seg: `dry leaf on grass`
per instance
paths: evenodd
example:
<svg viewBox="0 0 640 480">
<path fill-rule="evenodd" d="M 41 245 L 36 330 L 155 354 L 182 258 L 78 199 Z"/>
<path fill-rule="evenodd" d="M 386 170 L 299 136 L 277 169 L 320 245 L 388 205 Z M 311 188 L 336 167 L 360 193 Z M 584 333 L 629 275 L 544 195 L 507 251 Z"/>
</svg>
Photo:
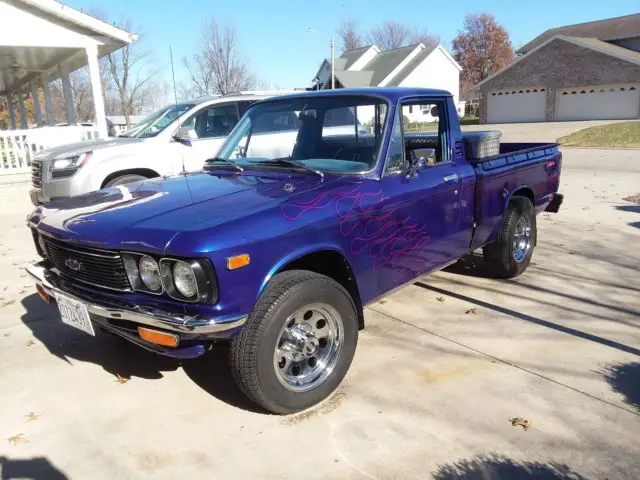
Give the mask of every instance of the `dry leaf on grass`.
<svg viewBox="0 0 640 480">
<path fill-rule="evenodd" d="M 24 416 L 26 417 L 28 422 L 31 422 L 37 420 L 41 415 L 42 414 L 31 412 Z"/>
<path fill-rule="evenodd" d="M 465 314 L 471 314 L 475 315 L 477 312 L 476 308 L 474 307 L 471 308 L 465 311 Z"/>
<path fill-rule="evenodd" d="M 20 443 L 26 443 L 27 439 L 25 438 L 24 434 L 20 433 L 20 434 L 15 435 L 8 438 L 8 442 L 13 445 L 15 446 Z"/>
<path fill-rule="evenodd" d="M 445 300 L 446 299 L 442 296 L 439 296 L 435 299 L 439 302 L 444 302 Z"/>
<path fill-rule="evenodd" d="M 121 384 L 124 384 L 128 382 L 130 380 L 126 378 L 121 376 L 120 374 L 116 374 L 116 381 Z"/>
</svg>

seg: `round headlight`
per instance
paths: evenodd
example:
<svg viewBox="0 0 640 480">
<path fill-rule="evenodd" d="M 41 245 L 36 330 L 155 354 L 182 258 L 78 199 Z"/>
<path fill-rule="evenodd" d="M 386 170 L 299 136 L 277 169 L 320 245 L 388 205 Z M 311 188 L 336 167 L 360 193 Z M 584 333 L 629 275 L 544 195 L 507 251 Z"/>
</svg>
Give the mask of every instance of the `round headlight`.
<svg viewBox="0 0 640 480">
<path fill-rule="evenodd" d="M 173 271 L 173 278 L 176 289 L 180 294 L 187 298 L 194 297 L 197 293 L 197 282 L 193 271 L 189 265 L 184 262 L 179 261 L 174 264 Z"/>
<path fill-rule="evenodd" d="M 142 281 L 147 288 L 152 291 L 159 291 L 161 288 L 161 281 L 160 274 L 157 262 L 152 258 L 145 255 L 139 260 L 139 274 Z"/>
</svg>

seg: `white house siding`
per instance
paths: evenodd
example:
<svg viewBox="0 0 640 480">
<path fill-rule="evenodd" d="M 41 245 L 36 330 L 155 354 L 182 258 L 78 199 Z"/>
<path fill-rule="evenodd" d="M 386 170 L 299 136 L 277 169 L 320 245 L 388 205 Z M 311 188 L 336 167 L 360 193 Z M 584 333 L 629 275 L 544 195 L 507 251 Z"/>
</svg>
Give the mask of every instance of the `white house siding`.
<svg viewBox="0 0 640 480">
<path fill-rule="evenodd" d="M 458 105 L 459 95 L 459 70 L 447 57 L 440 48 L 437 48 L 401 82 L 399 86 L 406 87 L 431 88 L 442 89 L 451 92 L 453 96 L 454 104 Z M 414 107 L 413 112 L 409 117 L 411 121 L 420 122 L 433 121 L 430 115 L 424 115 Z"/>
</svg>

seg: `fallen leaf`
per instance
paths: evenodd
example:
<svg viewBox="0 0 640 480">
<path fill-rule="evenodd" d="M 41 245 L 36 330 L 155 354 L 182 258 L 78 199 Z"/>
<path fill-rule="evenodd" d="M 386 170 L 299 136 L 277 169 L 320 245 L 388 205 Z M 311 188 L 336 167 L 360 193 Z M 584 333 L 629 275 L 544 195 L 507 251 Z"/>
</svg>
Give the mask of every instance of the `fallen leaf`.
<svg viewBox="0 0 640 480">
<path fill-rule="evenodd" d="M 471 314 L 475 315 L 477 312 L 476 308 L 474 307 L 472 308 L 471 308 L 465 311 L 465 314 Z"/>
<path fill-rule="evenodd" d="M 13 445 L 15 446 L 19 443 L 26 443 L 27 441 L 25 437 L 24 438 L 24 434 L 20 433 L 20 434 L 15 435 L 8 438 L 8 442 Z"/>
<path fill-rule="evenodd" d="M 26 293 L 27 292 L 23 289 L 24 290 L 21 290 L 17 293 L 22 294 Z"/>
<path fill-rule="evenodd" d="M 130 380 L 126 378 L 121 376 L 120 374 L 116 374 L 116 381 L 121 384 L 124 384 L 128 382 Z"/>
<path fill-rule="evenodd" d="M 37 420 L 41 415 L 42 414 L 31 412 L 24 416 L 27 418 L 28 422 L 31 422 Z"/>
<path fill-rule="evenodd" d="M 442 296 L 439 296 L 435 299 L 439 302 L 444 302 L 445 300 L 446 299 Z"/>
<path fill-rule="evenodd" d="M 10 335 L 10 333 L 4 333 L 3 336 L 5 337 L 9 337 Z"/>
<path fill-rule="evenodd" d="M 1 304 L 0 303 L 0 308 L 3 308 L 7 306 L 11 305 L 15 303 L 15 300 L 10 300 L 5 302 Z"/>
<path fill-rule="evenodd" d="M 387 302 L 387 300 L 381 300 L 377 303 L 382 304 L 388 303 Z"/>
<path fill-rule="evenodd" d="M 32 340 L 28 340 L 25 344 L 25 346 L 29 347 L 35 345 L 35 342 Z"/>
<path fill-rule="evenodd" d="M 515 417 L 510 419 L 509 420 L 514 427 L 518 426 L 522 426 L 523 430 L 525 431 L 531 426 L 531 422 L 523 418 L 519 417 Z"/>
</svg>

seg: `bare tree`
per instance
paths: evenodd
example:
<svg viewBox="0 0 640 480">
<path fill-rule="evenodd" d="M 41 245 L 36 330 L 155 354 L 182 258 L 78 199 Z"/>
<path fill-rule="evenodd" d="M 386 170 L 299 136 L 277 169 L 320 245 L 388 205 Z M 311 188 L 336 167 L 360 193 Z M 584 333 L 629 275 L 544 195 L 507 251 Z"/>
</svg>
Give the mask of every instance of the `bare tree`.
<svg viewBox="0 0 640 480">
<path fill-rule="evenodd" d="M 196 96 L 207 95 L 223 95 L 233 91 L 244 90 L 254 88 L 257 82 L 254 74 L 250 71 L 248 62 L 238 51 L 236 31 L 234 25 L 228 24 L 221 26 L 213 18 L 204 24 L 201 32 L 199 50 L 192 56 L 191 60 L 183 57 L 183 63 L 189 74 L 191 94 Z"/>
<path fill-rule="evenodd" d="M 470 14 L 465 17 L 463 30 L 459 32 L 452 42 L 454 56 L 463 68 L 462 73 L 462 80 L 469 82 L 474 85 L 486 78 L 493 73 L 501 69 L 515 58 L 513 48 L 510 41 L 508 32 L 496 22 L 494 17 L 489 14 L 484 13 L 480 14 Z"/>
<path fill-rule="evenodd" d="M 356 49 L 362 47 L 364 43 L 364 39 L 359 30 L 359 25 L 358 21 L 352 19 L 348 19 L 342 21 L 336 32 L 339 38 L 341 51 L 343 52 Z"/>
<path fill-rule="evenodd" d="M 385 21 L 382 25 L 372 28 L 369 34 L 370 43 L 374 44 L 383 50 L 389 50 L 419 43 L 423 43 L 428 46 L 439 43 L 438 37 L 432 35 L 425 29 L 416 29 L 396 21 Z"/>
<path fill-rule="evenodd" d="M 106 62 L 110 79 L 113 83 L 115 93 L 118 99 L 121 112 L 125 117 L 126 123 L 130 125 L 130 115 L 139 114 L 145 107 L 145 91 L 158 70 L 150 67 L 150 58 L 148 52 L 140 49 L 139 44 L 140 38 L 137 42 L 128 44 L 106 56 Z M 119 25 L 127 31 L 132 31 L 132 25 L 130 19 L 126 19 Z"/>
</svg>

